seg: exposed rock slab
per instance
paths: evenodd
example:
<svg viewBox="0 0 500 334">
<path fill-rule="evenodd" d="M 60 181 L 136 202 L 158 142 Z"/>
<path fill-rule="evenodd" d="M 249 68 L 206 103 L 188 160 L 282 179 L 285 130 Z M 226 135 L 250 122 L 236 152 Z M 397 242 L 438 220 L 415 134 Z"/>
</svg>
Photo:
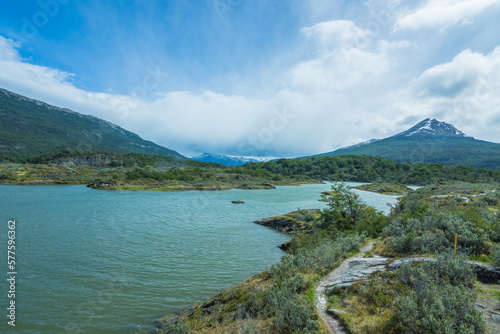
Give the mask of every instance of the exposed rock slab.
<svg viewBox="0 0 500 334">
<path fill-rule="evenodd" d="M 347 270 L 342 274 L 338 276 L 327 282 L 327 291 L 335 287 L 343 288 L 347 287 L 360 280 L 366 278 L 376 271 L 385 271 L 388 258 L 382 257 L 371 257 L 369 258 L 355 258 L 346 260 L 345 265 L 347 266 Z"/>
</svg>

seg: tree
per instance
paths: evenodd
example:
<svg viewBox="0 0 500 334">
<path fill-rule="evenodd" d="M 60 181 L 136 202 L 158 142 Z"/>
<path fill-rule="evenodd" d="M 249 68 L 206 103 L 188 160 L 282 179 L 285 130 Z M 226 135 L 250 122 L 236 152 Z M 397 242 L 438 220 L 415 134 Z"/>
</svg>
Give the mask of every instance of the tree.
<svg viewBox="0 0 500 334">
<path fill-rule="evenodd" d="M 325 223 L 329 225 L 333 225 L 340 231 L 352 229 L 362 209 L 362 204 L 359 198 L 359 196 L 351 191 L 350 187 L 343 183 L 335 182 L 332 186 L 332 190 L 326 194 L 322 195 L 320 201 L 327 202 L 328 208 L 324 209 L 322 213 L 322 217 Z"/>
</svg>

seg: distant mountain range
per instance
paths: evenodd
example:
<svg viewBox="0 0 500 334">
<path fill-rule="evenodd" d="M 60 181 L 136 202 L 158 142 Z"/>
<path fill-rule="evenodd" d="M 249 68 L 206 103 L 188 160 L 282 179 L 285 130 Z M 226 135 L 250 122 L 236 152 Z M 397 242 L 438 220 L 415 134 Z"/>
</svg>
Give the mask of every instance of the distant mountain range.
<svg viewBox="0 0 500 334">
<path fill-rule="evenodd" d="M 154 143 L 143 139 L 136 134 L 126 130 L 114 124 L 93 116 L 85 115 L 22 96 L 0 88 L 0 158 L 29 158 L 40 154 L 62 150 L 99 151 L 105 151 L 117 153 L 145 153 L 183 159 L 188 159 L 173 150 L 165 148 Z"/>
<path fill-rule="evenodd" d="M 115 153 L 143 153 L 183 159 L 188 159 L 174 151 L 143 139 L 137 135 L 114 124 L 93 116 L 85 115 L 22 96 L 0 88 L 0 160 L 8 158 L 27 159 L 46 153 L 52 153 L 62 150 L 97 151 Z M 330 156 L 350 154 L 378 156 L 388 158 L 399 162 L 442 163 L 446 165 L 464 165 L 481 168 L 500 169 L 500 144 L 479 140 L 468 136 L 450 124 L 433 119 L 428 118 L 405 131 L 384 139 L 374 139 L 330 152 L 319 154 L 314 156 Z M 192 158 L 192 160 L 217 163 L 232 166 L 268 160 L 264 159 L 231 156 L 209 153 L 205 153 Z"/>
<path fill-rule="evenodd" d="M 331 152 L 315 155 L 316 156 L 331 156 L 347 154 L 381 156 L 400 162 L 442 163 L 446 165 L 466 165 L 479 168 L 500 169 L 500 144 L 479 140 L 466 135 L 452 125 L 435 119 L 427 118 L 409 129 L 394 136 L 379 140 L 375 139 L 355 145 L 335 150 Z"/>
<path fill-rule="evenodd" d="M 202 154 L 191 158 L 191 160 L 216 163 L 217 163 L 229 166 L 237 166 L 252 162 L 261 162 L 269 159 L 262 159 L 242 157 L 217 154 L 209 153 L 204 153 Z"/>
</svg>

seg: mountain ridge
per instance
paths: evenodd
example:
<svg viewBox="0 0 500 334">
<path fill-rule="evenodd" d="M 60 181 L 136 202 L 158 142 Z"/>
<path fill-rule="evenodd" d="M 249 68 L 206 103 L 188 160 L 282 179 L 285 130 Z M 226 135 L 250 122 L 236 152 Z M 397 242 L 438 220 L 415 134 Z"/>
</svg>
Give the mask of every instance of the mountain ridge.
<svg viewBox="0 0 500 334">
<path fill-rule="evenodd" d="M 479 168 L 500 169 L 500 144 L 476 139 L 467 135 L 450 124 L 433 119 L 427 118 L 408 129 L 395 135 L 365 144 L 363 143 L 312 156 L 331 156 L 348 154 L 380 156 L 400 162 L 423 163 L 442 163 L 446 165 L 465 165 Z"/>
<path fill-rule="evenodd" d="M 192 160 L 205 162 L 209 162 L 222 164 L 228 166 L 237 166 L 252 162 L 259 162 L 266 161 L 266 159 L 260 159 L 247 157 L 235 156 L 225 155 L 221 154 L 209 153 L 205 152 L 205 153 L 189 158 Z"/>
<path fill-rule="evenodd" d="M 59 107 L 0 88 L 0 156 L 4 158 L 27 158 L 64 149 L 85 151 L 90 150 L 95 151 L 102 150 L 117 153 L 148 153 L 182 159 L 187 159 L 177 152 L 143 139 L 138 135 L 115 124 L 91 115 L 85 115 L 66 108 Z"/>
</svg>

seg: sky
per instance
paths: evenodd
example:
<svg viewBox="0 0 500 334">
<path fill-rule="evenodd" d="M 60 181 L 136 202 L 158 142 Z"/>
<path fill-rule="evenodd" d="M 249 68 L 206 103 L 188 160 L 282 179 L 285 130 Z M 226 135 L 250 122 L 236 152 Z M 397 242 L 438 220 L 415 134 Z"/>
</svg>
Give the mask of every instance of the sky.
<svg viewBox="0 0 500 334">
<path fill-rule="evenodd" d="M 0 87 L 45 102 L 110 121 L 147 139 L 187 156 L 208 152 L 241 156 L 296 157 L 326 152 L 374 138 L 384 138 L 403 131 L 427 117 L 450 123 L 466 134 L 482 140 L 500 143 L 500 0 L 386 0 L 348 1 L 316 0 L 114 0 L 25 0 L 0 3 Z"/>
</svg>

